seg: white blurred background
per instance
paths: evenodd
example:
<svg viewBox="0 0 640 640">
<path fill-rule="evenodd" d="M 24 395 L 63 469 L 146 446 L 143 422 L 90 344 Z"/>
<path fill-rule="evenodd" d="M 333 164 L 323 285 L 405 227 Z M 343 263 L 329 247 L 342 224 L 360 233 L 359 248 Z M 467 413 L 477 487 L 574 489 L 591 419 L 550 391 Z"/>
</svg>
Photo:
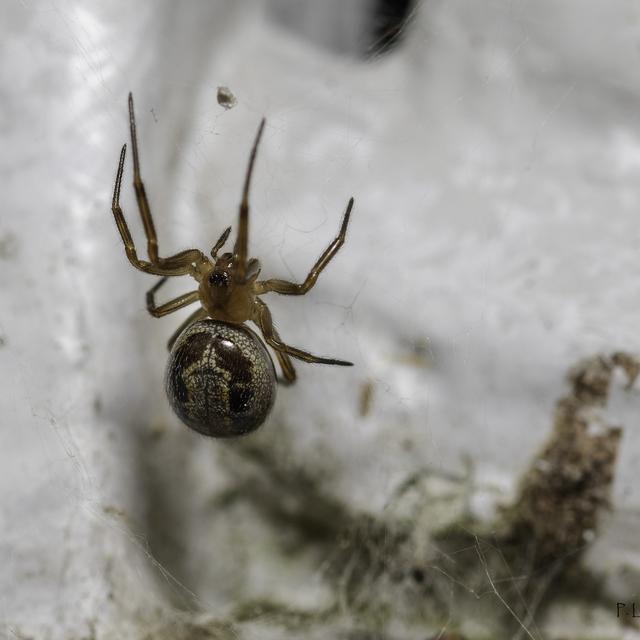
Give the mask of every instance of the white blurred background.
<svg viewBox="0 0 640 640">
<path fill-rule="evenodd" d="M 551 431 L 554 401 L 565 393 L 564 372 L 582 357 L 619 350 L 640 353 L 640 117 L 640 7 L 632 1 L 434 1 L 394 6 L 407 25 L 397 32 L 390 2 L 282 0 L 115 2 L 64 0 L 4 2 L 0 10 L 0 125 L 2 196 L 0 219 L 0 551 L 0 632 L 11 638 L 185 638 L 193 621 L 226 620 L 239 601 L 268 598 L 307 610 L 331 605 L 332 592 L 323 579 L 321 553 L 282 550 L 282 533 L 274 522 L 242 501 L 242 487 L 263 481 L 242 468 L 247 449 L 279 470 L 284 486 L 309 477 L 345 510 L 378 516 L 399 484 L 424 467 L 458 473 L 469 463 L 488 494 L 478 501 L 487 516 L 511 496 L 518 478 Z M 163 392 L 165 342 L 183 316 L 154 320 L 145 311 L 144 294 L 155 280 L 129 266 L 109 208 L 119 149 L 128 138 L 126 95 L 135 96 L 143 173 L 164 255 L 192 246 L 208 251 L 223 229 L 234 224 L 248 153 L 261 116 L 268 118 L 252 187 L 251 253 L 262 261 L 264 276 L 300 280 L 337 231 L 348 197 L 357 199 L 346 244 L 307 297 L 268 299 L 283 339 L 311 352 L 355 361 L 352 370 L 299 364 L 297 385 L 281 390 L 271 419 L 249 442 L 221 443 L 191 434 L 170 412 Z M 609 416 L 625 427 L 616 473 L 613 511 L 604 519 L 591 563 L 609 573 L 611 607 L 598 637 L 623 637 L 615 619 L 615 600 L 630 600 L 639 588 L 638 394 L 617 392 Z M 260 623 L 244 626 L 236 615 L 235 638 L 317 637 Z M 139 248 L 144 246 L 127 159 L 123 206 Z M 424 638 L 430 629 L 398 630 L 391 619 L 388 638 Z M 216 102 L 218 86 L 230 88 L 238 103 L 228 111 Z M 318 625 L 317 638 L 354 637 Z M 229 511 L 223 497 L 240 490 L 239 502 Z M 177 281 L 167 293 L 190 290 L 192 283 Z M 372 395 L 366 412 L 359 407 L 366 388 Z M 207 637 L 227 638 L 224 626 Z"/>
</svg>

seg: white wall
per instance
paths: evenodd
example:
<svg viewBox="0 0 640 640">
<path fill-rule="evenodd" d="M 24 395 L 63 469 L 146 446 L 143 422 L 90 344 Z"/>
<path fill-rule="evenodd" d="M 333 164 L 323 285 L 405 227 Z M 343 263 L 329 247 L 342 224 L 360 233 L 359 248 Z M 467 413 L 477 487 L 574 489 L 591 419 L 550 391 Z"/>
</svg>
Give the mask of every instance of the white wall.
<svg viewBox="0 0 640 640">
<path fill-rule="evenodd" d="M 0 619 L 8 637 L 79 637 L 94 628 L 99 637 L 143 637 L 173 619 L 172 607 L 192 607 L 221 619 L 235 601 L 267 595 L 310 608 L 331 597 L 310 555 L 283 568 L 274 549 L 279 533 L 255 511 L 226 513 L 212 497 L 246 479 L 241 465 L 228 464 L 246 448 L 258 447 L 282 469 L 302 469 L 347 508 L 379 515 L 396 486 L 423 466 L 456 471 L 470 455 L 478 478 L 504 499 L 551 429 L 553 403 L 564 391 L 563 375 L 576 360 L 597 352 L 638 351 L 640 129 L 637 68 L 640 9 L 632 2 L 429 2 L 419 6 L 403 46 L 391 56 L 367 62 L 319 47 L 276 22 L 284 3 L 234 2 L 88 3 L 46 0 L 5 5 L 2 20 L 0 127 L 3 204 L 0 219 L 0 377 L 0 549 Z M 352 370 L 300 364 L 298 385 L 281 391 L 271 420 L 250 444 L 207 441 L 185 430 L 169 412 L 162 389 L 166 339 L 179 320 L 148 317 L 143 294 L 154 280 L 129 267 L 109 209 L 118 152 L 127 137 L 126 94 L 135 94 L 143 168 L 163 253 L 193 245 L 207 250 L 235 216 L 248 152 L 259 120 L 268 117 L 252 193 L 252 252 L 262 260 L 264 275 L 300 279 L 335 233 L 350 195 L 357 199 L 346 245 L 308 297 L 269 300 L 281 333 L 291 344 L 355 361 Z M 637 527 L 637 393 L 616 395 L 615 409 L 625 427 L 615 489 L 615 510 L 603 525 L 600 548 L 610 569 L 634 562 L 638 541 L 621 533 Z M 123 200 L 135 237 L 142 243 L 128 165 Z M 375 385 L 371 414 L 358 416 L 358 397 L 367 380 Z M 216 86 L 229 85 L 239 104 L 227 112 L 216 103 Z M 316 42 L 331 43 L 330 33 L 319 33 Z"/>
</svg>

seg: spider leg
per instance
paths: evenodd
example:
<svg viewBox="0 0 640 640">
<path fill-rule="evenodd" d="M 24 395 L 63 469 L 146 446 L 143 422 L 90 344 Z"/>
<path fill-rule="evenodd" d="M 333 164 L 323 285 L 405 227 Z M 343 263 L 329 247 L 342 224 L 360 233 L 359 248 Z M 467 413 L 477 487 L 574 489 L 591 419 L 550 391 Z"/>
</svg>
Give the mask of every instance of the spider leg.
<svg viewBox="0 0 640 640">
<path fill-rule="evenodd" d="M 243 191 L 242 199 L 239 210 L 239 221 L 237 238 L 234 246 L 235 268 L 235 275 L 240 283 L 245 279 L 247 265 L 248 245 L 249 211 L 249 190 L 256 156 L 259 143 L 265 126 L 266 121 L 263 117 L 259 127 L 250 156 Z"/>
<path fill-rule="evenodd" d="M 351 198 L 346 209 L 338 236 L 332 242 L 322 254 L 310 271 L 304 282 L 300 284 L 278 279 L 271 279 L 257 282 L 254 287 L 254 292 L 258 295 L 269 292 L 274 292 L 287 295 L 304 295 L 313 287 L 322 271 L 336 254 L 344 243 L 351 212 L 355 200 Z"/>
<path fill-rule="evenodd" d="M 155 295 L 158 290 L 167 280 L 167 275 L 158 281 L 147 293 L 146 299 L 147 305 L 147 309 L 152 316 L 157 317 L 161 317 L 166 315 L 200 300 L 200 296 L 198 290 L 184 294 L 159 306 L 156 306 L 155 299 Z"/>
<path fill-rule="evenodd" d="M 346 366 L 353 366 L 351 362 L 316 356 L 302 350 L 290 346 L 283 343 L 277 335 L 273 326 L 271 314 L 266 304 L 256 298 L 254 309 L 254 313 L 252 319 L 260 328 L 266 341 L 274 350 L 309 363 L 315 363 Z"/>
<path fill-rule="evenodd" d="M 134 187 L 139 211 L 147 240 L 147 246 L 149 261 L 154 265 L 171 267 L 178 266 L 190 266 L 192 262 L 200 263 L 206 260 L 202 252 L 196 249 L 186 250 L 167 258 L 159 258 L 157 235 L 145 189 L 141 176 L 139 155 L 132 93 L 129 93 L 128 99 L 131 143 L 132 147 L 134 178 Z M 121 155 L 121 160 L 125 159 Z"/>
<path fill-rule="evenodd" d="M 283 379 L 280 379 L 280 383 L 288 386 L 294 383 L 297 377 L 296 372 L 290 357 L 288 354 L 278 350 L 274 350 L 283 374 Z M 280 337 L 274 326 L 273 328 L 273 335 L 276 340 L 281 341 Z"/>
<path fill-rule="evenodd" d="M 186 275 L 192 273 L 192 263 L 199 260 L 202 255 L 198 250 L 187 250 L 165 259 L 162 264 L 155 264 L 138 258 L 136 249 L 129 229 L 119 202 L 126 152 L 126 144 L 121 150 L 112 201 L 112 211 L 125 248 L 126 254 L 131 264 L 136 268 L 144 272 L 156 275 L 169 275 L 173 276 Z"/>
<path fill-rule="evenodd" d="M 207 311 L 203 308 L 199 308 L 187 317 L 184 322 L 180 324 L 170 338 L 167 344 L 168 351 L 171 351 L 172 347 L 179 336 L 185 329 L 193 323 L 199 320 L 204 319 L 208 317 Z"/>
<path fill-rule="evenodd" d="M 136 268 L 147 273 L 158 275 L 185 275 L 190 273 L 191 269 L 190 265 L 178 266 L 174 264 L 172 269 L 170 265 L 161 267 L 139 259 L 137 253 L 134 243 L 119 202 L 126 150 L 126 145 L 124 145 L 121 151 L 120 156 L 114 189 L 112 203 L 112 211 L 125 248 L 126 255 L 132 265 Z"/>
</svg>

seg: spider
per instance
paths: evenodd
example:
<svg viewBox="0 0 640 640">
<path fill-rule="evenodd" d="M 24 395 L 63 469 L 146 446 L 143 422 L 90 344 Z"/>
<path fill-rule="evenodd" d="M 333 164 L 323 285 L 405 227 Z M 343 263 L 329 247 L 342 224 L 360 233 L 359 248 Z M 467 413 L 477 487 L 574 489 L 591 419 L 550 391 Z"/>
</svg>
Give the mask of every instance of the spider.
<svg viewBox="0 0 640 640">
<path fill-rule="evenodd" d="M 140 259 L 119 202 L 127 145 L 123 145 L 119 159 L 112 201 L 112 211 L 130 263 L 141 271 L 162 277 L 148 292 L 146 298 L 147 309 L 152 316 L 159 318 L 195 303 L 200 305 L 178 328 L 167 343 L 170 353 L 165 379 L 166 391 L 173 410 L 187 426 L 207 436 L 228 437 L 246 434 L 258 428 L 265 420 L 275 400 L 276 378 L 274 365 L 262 341 L 245 323 L 252 321 L 259 329 L 266 343 L 274 350 L 283 375 L 282 383 L 293 384 L 296 374 L 291 358 L 313 363 L 350 366 L 352 362 L 316 356 L 284 343 L 275 329 L 270 311 L 259 296 L 271 292 L 287 295 L 305 295 L 315 284 L 319 275 L 343 245 L 354 200 L 350 198 L 337 236 L 322 254 L 301 284 L 279 279 L 257 280 L 262 267 L 257 259 L 248 257 L 249 213 L 249 192 L 256 155 L 266 121 L 261 120 L 250 155 L 239 210 L 238 231 L 232 252 L 219 253 L 229 238 L 231 227 L 225 229 L 211 250 L 211 259 L 198 249 L 188 249 L 168 257 L 160 257 L 156 231 L 141 175 L 133 100 L 129 93 L 128 104 L 135 195 L 147 242 L 148 260 Z M 156 294 L 170 276 L 192 276 L 198 284 L 198 288 L 161 304 L 156 304 Z"/>
</svg>

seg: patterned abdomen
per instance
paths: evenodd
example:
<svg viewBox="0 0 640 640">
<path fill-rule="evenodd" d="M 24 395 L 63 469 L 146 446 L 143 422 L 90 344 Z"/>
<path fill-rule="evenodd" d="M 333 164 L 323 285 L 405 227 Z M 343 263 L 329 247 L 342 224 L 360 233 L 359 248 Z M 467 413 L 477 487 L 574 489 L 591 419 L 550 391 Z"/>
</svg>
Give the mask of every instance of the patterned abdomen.
<svg viewBox="0 0 640 640">
<path fill-rule="evenodd" d="M 242 325 L 234 325 L 208 319 L 191 324 L 177 339 L 170 353 L 166 376 L 166 389 L 170 404 L 177 415 L 186 425 L 204 435 L 214 437 L 231 437 L 246 434 L 256 429 L 264 422 L 274 403 L 276 390 L 276 377 L 273 363 L 265 347 L 252 330 Z"/>
</svg>

